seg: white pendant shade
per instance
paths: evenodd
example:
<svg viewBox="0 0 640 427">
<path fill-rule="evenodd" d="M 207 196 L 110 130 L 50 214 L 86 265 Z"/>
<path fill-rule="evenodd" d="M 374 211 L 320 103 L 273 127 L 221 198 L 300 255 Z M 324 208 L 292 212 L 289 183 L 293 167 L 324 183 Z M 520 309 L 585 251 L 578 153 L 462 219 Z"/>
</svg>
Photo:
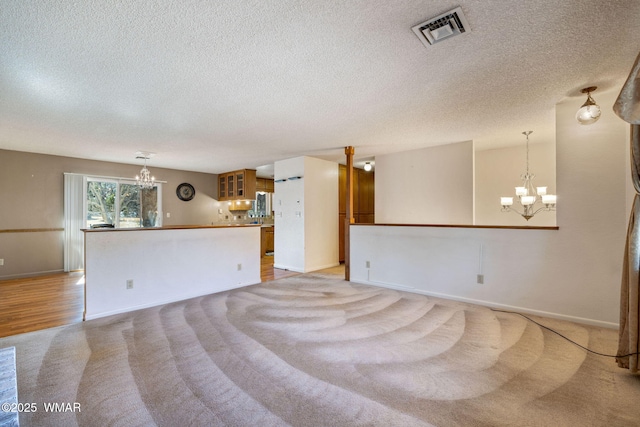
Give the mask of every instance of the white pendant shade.
<svg viewBox="0 0 640 427">
<path fill-rule="evenodd" d="M 588 105 L 580 108 L 576 114 L 576 118 L 579 123 L 586 125 L 594 123 L 600 118 L 601 114 L 601 110 L 599 106 L 595 105 Z"/>
<path fill-rule="evenodd" d="M 532 205 L 535 201 L 536 197 L 534 196 L 524 196 L 522 197 L 521 198 L 521 203 L 526 206 L 528 205 Z"/>
<path fill-rule="evenodd" d="M 596 85 L 591 87 L 585 88 L 580 92 L 587 94 L 587 99 L 585 102 L 577 112 L 576 115 L 576 119 L 580 124 L 584 125 L 588 125 L 596 122 L 600 117 L 601 113 L 601 109 L 595 102 L 589 93 L 597 89 Z"/>
</svg>

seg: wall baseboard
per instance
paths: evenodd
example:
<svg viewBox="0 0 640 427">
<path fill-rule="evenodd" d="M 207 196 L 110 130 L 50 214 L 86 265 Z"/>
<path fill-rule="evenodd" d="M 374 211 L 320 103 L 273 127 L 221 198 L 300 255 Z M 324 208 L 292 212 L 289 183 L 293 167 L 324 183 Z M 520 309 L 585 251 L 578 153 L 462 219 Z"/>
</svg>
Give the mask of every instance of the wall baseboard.
<svg viewBox="0 0 640 427">
<path fill-rule="evenodd" d="M 246 283 L 235 285 L 226 286 L 223 288 L 214 292 L 197 293 L 186 295 L 178 299 L 165 299 L 161 300 L 115 310 L 111 310 L 106 312 L 95 313 L 90 315 L 86 315 L 86 309 L 85 307 L 84 318 L 85 321 L 109 316 L 143 309 L 178 302 L 200 297 L 208 295 L 212 295 L 226 291 L 254 285 L 260 283 L 260 281 L 253 283 Z"/>
<path fill-rule="evenodd" d="M 300 273 L 304 273 L 304 271 L 300 269 L 293 267 L 280 264 L 276 264 L 274 263 L 273 267 L 276 268 L 291 271 Z"/>
<path fill-rule="evenodd" d="M 3 280 L 26 278 L 41 276 L 45 275 L 56 274 L 64 273 L 64 269 L 58 269 L 54 270 L 40 271 L 36 272 L 24 273 L 10 275 L 0 276 L 0 281 Z M 77 270 L 80 271 L 82 270 Z"/>
<path fill-rule="evenodd" d="M 493 308 L 527 314 L 567 321 L 593 326 L 602 327 L 610 329 L 619 329 L 619 324 L 615 323 L 586 318 L 532 309 L 524 307 L 515 306 L 502 304 L 489 301 L 480 300 L 433 292 L 406 286 L 383 282 L 371 281 L 351 280 L 352 282 L 362 284 L 382 287 L 440 298 Z"/>
<path fill-rule="evenodd" d="M 275 268 L 302 273 L 308 273 L 339 266 L 340 264 L 338 261 L 337 263 L 333 263 L 316 266 L 311 267 L 309 270 L 303 270 L 296 267 L 292 267 L 274 263 L 273 267 Z"/>
</svg>

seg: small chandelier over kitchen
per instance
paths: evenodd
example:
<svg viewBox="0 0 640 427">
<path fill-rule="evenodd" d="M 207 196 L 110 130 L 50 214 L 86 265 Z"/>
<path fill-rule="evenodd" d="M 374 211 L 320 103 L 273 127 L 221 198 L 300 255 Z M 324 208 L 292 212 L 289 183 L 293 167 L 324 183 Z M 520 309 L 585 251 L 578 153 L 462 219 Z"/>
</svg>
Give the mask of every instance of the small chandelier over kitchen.
<svg viewBox="0 0 640 427">
<path fill-rule="evenodd" d="M 522 212 L 512 207 L 513 205 L 513 197 L 501 197 L 502 212 L 507 212 L 511 211 L 519 214 L 524 217 L 527 221 L 540 211 L 555 211 L 557 195 L 547 194 L 547 187 L 533 187 L 532 180 L 536 177 L 529 172 L 529 135 L 534 131 L 526 131 L 522 132 L 526 137 L 526 172 L 520 176 L 523 181 L 523 186 L 515 187 L 515 192 L 519 202 L 522 207 Z M 537 205 L 539 203 L 542 205 Z"/>
<path fill-rule="evenodd" d="M 152 189 L 155 185 L 155 179 L 150 173 L 146 166 L 146 162 L 152 155 L 152 153 L 137 152 L 136 155 L 136 159 L 144 159 L 144 165 L 140 172 L 140 174 L 135 177 L 138 186 L 142 189 Z"/>
</svg>

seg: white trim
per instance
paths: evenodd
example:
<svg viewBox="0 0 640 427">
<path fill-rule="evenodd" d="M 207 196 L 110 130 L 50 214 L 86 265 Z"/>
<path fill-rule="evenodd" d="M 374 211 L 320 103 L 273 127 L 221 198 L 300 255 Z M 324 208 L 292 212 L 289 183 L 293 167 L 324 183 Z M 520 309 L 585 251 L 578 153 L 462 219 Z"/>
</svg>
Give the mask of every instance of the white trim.
<svg viewBox="0 0 640 427">
<path fill-rule="evenodd" d="M 254 283 L 250 284 L 241 284 L 224 288 L 214 292 L 196 293 L 190 295 L 186 295 L 177 300 L 175 299 L 167 299 L 155 302 L 137 305 L 120 309 L 107 311 L 85 316 L 85 320 L 90 320 L 124 313 L 163 305 L 187 300 L 204 296 L 217 294 L 217 293 L 249 286 L 252 286 L 258 283 Z"/>
<path fill-rule="evenodd" d="M 41 275 L 56 274 L 65 272 L 64 269 L 56 269 L 52 270 L 47 270 L 43 271 L 31 272 L 23 274 L 16 274 L 0 276 L 0 280 L 4 280 L 20 278 L 27 278 L 41 276 Z M 73 272 L 84 271 L 82 270 L 70 270 Z"/>
<path fill-rule="evenodd" d="M 275 268 L 291 271 L 292 271 L 300 273 L 304 273 L 304 271 L 295 267 L 287 266 L 279 264 L 275 264 L 275 262 L 273 266 Z"/>
</svg>

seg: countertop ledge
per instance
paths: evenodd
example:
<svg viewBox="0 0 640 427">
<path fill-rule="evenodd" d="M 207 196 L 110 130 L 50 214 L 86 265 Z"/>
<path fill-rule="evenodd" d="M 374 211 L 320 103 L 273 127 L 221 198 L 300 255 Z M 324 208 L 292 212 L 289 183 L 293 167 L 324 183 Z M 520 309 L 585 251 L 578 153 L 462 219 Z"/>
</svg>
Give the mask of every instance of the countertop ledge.
<svg viewBox="0 0 640 427">
<path fill-rule="evenodd" d="M 508 229 L 541 230 L 559 230 L 559 226 L 508 226 L 486 225 L 475 225 L 453 224 L 411 224 L 389 223 L 352 223 L 351 226 L 369 226 L 392 227 L 423 227 L 446 228 L 464 228 L 487 229 Z"/>
<path fill-rule="evenodd" d="M 170 230 L 193 229 L 229 228 L 250 227 L 260 227 L 260 224 L 225 224 L 221 225 L 183 225 L 169 226 L 157 227 L 135 228 L 102 228 L 86 229 L 82 229 L 83 232 L 107 232 L 138 231 L 151 231 Z"/>
</svg>

